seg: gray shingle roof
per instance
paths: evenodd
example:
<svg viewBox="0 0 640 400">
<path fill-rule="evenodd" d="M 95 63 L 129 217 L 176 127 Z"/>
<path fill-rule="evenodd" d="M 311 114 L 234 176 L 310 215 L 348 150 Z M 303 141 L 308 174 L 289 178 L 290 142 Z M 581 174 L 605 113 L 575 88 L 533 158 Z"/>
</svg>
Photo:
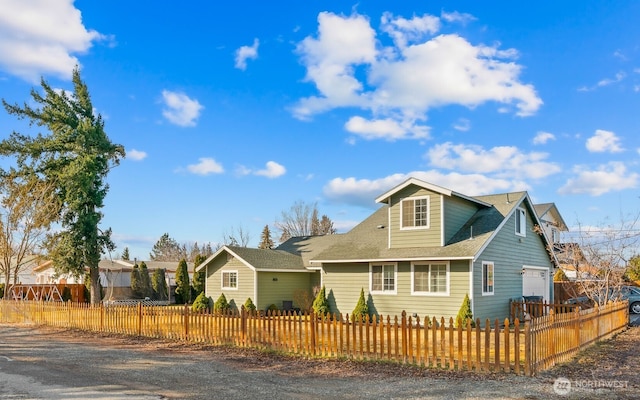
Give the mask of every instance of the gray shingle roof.
<svg viewBox="0 0 640 400">
<path fill-rule="evenodd" d="M 525 196 L 526 192 L 519 192 L 499 195 L 483 196 L 477 196 L 478 200 L 494 206 L 482 208 L 471 217 L 467 222 L 452 238 L 445 246 L 405 248 L 388 248 L 388 205 L 383 206 L 349 232 L 341 236 L 339 242 L 318 253 L 314 259 L 323 262 L 354 260 L 391 260 L 425 258 L 443 258 L 447 259 L 458 258 L 471 258 L 476 256 L 516 205 L 520 203 Z"/>
<path fill-rule="evenodd" d="M 272 270 L 295 271 L 306 271 L 301 257 L 286 251 L 274 249 L 262 249 L 232 246 L 225 247 L 257 270 Z"/>
</svg>

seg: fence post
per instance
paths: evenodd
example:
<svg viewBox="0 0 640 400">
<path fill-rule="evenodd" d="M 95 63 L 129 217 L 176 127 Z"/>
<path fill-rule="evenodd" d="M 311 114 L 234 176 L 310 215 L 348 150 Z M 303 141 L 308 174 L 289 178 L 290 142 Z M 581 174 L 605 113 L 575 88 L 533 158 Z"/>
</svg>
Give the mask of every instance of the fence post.
<svg viewBox="0 0 640 400">
<path fill-rule="evenodd" d="M 407 328 L 406 311 L 403 310 L 401 316 L 401 333 L 402 331 L 401 338 L 402 341 L 401 346 L 403 364 L 407 362 Z"/>
<path fill-rule="evenodd" d="M 532 336 L 531 329 L 531 320 L 529 316 L 525 314 L 524 334 L 525 332 L 525 344 L 524 365 L 525 375 L 529 376 L 533 376 L 532 365 L 532 353 L 531 355 L 532 348 L 531 343 L 532 345 L 531 334 Z"/>
<path fill-rule="evenodd" d="M 243 304 L 241 307 L 241 314 L 240 312 L 241 318 L 241 333 L 242 347 L 246 346 L 247 330 L 247 311 Z"/>
<path fill-rule="evenodd" d="M 317 316 L 314 310 L 312 310 L 309 317 L 310 319 L 310 339 L 311 351 L 313 356 L 316 356 L 316 332 L 317 320 Z"/>
<path fill-rule="evenodd" d="M 138 312 L 137 331 L 137 335 L 140 336 L 141 336 L 142 328 L 142 320 L 143 316 L 142 307 L 142 302 L 139 302 L 138 305 Z"/>
<path fill-rule="evenodd" d="M 185 303 L 184 308 L 183 316 L 184 322 L 184 339 L 187 340 L 188 340 L 189 332 L 189 323 L 188 319 L 189 319 L 188 311 L 189 313 L 188 304 Z"/>
</svg>

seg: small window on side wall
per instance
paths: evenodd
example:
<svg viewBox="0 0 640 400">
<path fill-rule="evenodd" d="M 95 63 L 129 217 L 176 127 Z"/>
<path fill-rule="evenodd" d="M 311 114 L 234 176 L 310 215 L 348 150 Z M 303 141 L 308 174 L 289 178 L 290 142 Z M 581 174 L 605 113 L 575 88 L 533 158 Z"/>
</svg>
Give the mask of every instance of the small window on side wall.
<svg viewBox="0 0 640 400">
<path fill-rule="evenodd" d="M 222 289 L 233 290 L 237 289 L 238 287 L 238 272 L 236 271 L 223 271 L 222 274 Z"/>
<path fill-rule="evenodd" d="M 526 213 L 524 209 L 522 208 L 517 208 L 516 210 L 515 221 L 515 231 L 516 235 L 522 236 L 526 236 Z"/>
<path fill-rule="evenodd" d="M 494 295 L 494 262 L 482 262 L 482 295 Z"/>
</svg>

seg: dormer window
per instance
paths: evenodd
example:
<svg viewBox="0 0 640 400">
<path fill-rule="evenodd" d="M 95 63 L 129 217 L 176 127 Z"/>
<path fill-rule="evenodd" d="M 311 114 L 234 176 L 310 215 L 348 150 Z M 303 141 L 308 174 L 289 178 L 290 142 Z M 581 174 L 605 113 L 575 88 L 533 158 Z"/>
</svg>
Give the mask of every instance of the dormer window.
<svg viewBox="0 0 640 400">
<path fill-rule="evenodd" d="M 401 225 L 402 229 L 410 229 L 429 228 L 429 196 L 417 197 L 402 200 L 401 205 Z"/>
</svg>

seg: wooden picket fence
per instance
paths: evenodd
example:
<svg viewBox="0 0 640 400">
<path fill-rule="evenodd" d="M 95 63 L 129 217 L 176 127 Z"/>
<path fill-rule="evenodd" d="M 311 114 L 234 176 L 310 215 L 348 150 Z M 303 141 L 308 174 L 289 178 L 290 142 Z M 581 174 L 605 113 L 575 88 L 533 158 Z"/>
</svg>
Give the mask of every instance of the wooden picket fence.
<svg viewBox="0 0 640 400">
<path fill-rule="evenodd" d="M 264 314 L 247 312 L 243 309 L 239 312 L 215 313 L 194 313 L 189 307 L 132 305 L 116 306 L 93 306 L 89 304 L 0 300 L 0 322 L 29 323 L 84 330 L 185 341 L 266 349 L 307 357 L 323 357 L 365 360 L 384 360 L 449 370 L 487 372 L 511 372 L 517 374 L 533 375 L 569 358 L 586 345 L 624 329 L 628 322 L 628 303 L 613 303 L 601 308 L 557 314 L 552 311 L 548 315 L 521 323 L 519 319 L 499 321 L 468 321 L 465 326 L 455 324 L 453 319 L 411 317 L 404 313 L 400 316 L 379 316 L 369 319 L 351 321 L 348 314 L 319 317 L 314 314 L 275 312 Z"/>
</svg>

